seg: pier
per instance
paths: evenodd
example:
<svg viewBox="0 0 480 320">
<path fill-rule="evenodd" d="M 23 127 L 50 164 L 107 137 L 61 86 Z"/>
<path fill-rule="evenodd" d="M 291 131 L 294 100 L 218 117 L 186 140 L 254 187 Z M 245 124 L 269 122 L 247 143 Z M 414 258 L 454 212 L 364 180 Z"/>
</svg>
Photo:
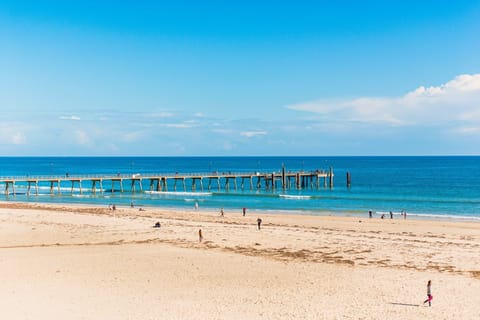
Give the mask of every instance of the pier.
<svg viewBox="0 0 480 320">
<path fill-rule="evenodd" d="M 109 191 L 113 193 L 117 191 L 122 192 L 129 189 L 133 193 L 138 191 L 143 192 L 146 185 L 149 191 L 163 192 L 172 191 L 184 191 L 191 190 L 191 192 L 209 190 L 243 190 L 247 188 L 251 190 L 258 189 L 267 190 L 286 189 L 333 188 L 333 179 L 334 175 L 332 167 L 327 171 L 322 170 L 308 171 L 287 171 L 283 168 L 280 172 L 240 172 L 234 173 L 230 172 L 190 173 L 183 174 L 177 173 L 98 174 L 92 175 L 76 175 L 28 176 L 0 177 L 0 182 L 5 185 L 5 194 L 16 193 L 15 188 L 21 185 L 26 188 L 27 195 L 39 195 L 39 184 L 49 187 L 50 194 L 60 194 L 66 189 L 65 185 L 69 186 L 70 194 L 77 190 L 81 194 L 85 191 L 93 193 Z M 104 190 L 104 185 L 109 187 Z"/>
</svg>

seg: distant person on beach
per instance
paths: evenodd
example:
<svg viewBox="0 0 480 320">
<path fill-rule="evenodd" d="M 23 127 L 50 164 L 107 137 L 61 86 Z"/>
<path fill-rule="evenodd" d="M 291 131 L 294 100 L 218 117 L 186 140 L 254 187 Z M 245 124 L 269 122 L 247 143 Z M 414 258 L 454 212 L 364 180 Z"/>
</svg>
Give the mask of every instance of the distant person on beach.
<svg viewBox="0 0 480 320">
<path fill-rule="evenodd" d="M 370 209 L 369 214 L 369 218 L 372 218 L 372 211 Z"/>
<path fill-rule="evenodd" d="M 223 217 L 224 217 L 224 210 L 222 207 L 220 211 L 220 216 Z"/>
<path fill-rule="evenodd" d="M 194 204 L 195 210 L 198 210 L 199 206 L 198 202 L 195 202 L 195 206 Z"/>
<path fill-rule="evenodd" d="M 247 215 L 246 214 L 247 209 L 244 207 L 242 210 L 243 216 Z"/>
<path fill-rule="evenodd" d="M 134 208 L 134 204 L 133 201 L 131 201 L 130 206 L 132 208 Z"/>
<path fill-rule="evenodd" d="M 390 219 L 393 219 L 393 213 L 394 212 L 390 211 Z"/>
<path fill-rule="evenodd" d="M 407 217 L 407 214 L 405 210 L 403 213 L 404 219 L 408 218 Z"/>
<path fill-rule="evenodd" d="M 114 203 L 112 206 L 112 210 L 115 211 L 116 210 L 116 206 Z"/>
<path fill-rule="evenodd" d="M 383 213 L 381 216 L 381 219 L 384 219 L 385 215 Z"/>
<path fill-rule="evenodd" d="M 202 242 L 203 240 L 203 236 L 202 231 L 200 228 L 198 232 L 199 238 L 199 242 Z"/>
<path fill-rule="evenodd" d="M 425 304 L 427 301 L 429 304 L 429 306 L 431 306 L 431 302 L 433 298 L 432 294 L 431 293 L 431 280 L 429 280 L 427 284 L 427 298 L 423 303 Z"/>
<path fill-rule="evenodd" d="M 262 219 L 260 218 L 258 218 L 257 221 L 258 230 L 262 229 L 261 228 Z"/>
</svg>

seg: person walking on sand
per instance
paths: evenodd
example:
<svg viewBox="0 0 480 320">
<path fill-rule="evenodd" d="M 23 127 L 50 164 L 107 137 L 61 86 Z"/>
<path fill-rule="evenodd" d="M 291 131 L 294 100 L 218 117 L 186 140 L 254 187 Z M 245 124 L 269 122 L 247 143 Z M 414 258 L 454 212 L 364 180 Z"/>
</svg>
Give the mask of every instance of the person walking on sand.
<svg viewBox="0 0 480 320">
<path fill-rule="evenodd" d="M 429 306 L 431 306 L 431 302 L 433 298 L 432 294 L 431 293 L 431 280 L 429 280 L 427 284 L 427 298 L 423 303 L 424 305 L 427 301 L 429 304 Z"/>
<path fill-rule="evenodd" d="M 220 211 L 220 216 L 223 217 L 224 217 L 224 210 L 222 207 Z"/>
<path fill-rule="evenodd" d="M 246 214 L 246 210 L 247 210 L 244 206 L 242 210 L 243 216 L 247 215 Z"/>
<path fill-rule="evenodd" d="M 388 212 L 390 213 L 390 219 L 393 219 L 393 212 L 392 211 Z"/>
<path fill-rule="evenodd" d="M 369 218 L 372 218 L 372 211 L 370 209 L 369 214 Z"/>
<path fill-rule="evenodd" d="M 203 236 L 202 231 L 200 228 L 198 232 L 199 238 L 199 242 L 202 242 L 203 240 Z"/>
<path fill-rule="evenodd" d="M 262 229 L 261 228 L 262 219 L 260 218 L 258 218 L 257 221 L 258 230 Z"/>
</svg>

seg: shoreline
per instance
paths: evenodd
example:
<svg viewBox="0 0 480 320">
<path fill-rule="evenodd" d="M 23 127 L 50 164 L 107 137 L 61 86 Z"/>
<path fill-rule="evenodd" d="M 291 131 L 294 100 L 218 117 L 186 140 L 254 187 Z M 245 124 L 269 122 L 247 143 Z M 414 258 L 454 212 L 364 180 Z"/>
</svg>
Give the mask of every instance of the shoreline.
<svg viewBox="0 0 480 320">
<path fill-rule="evenodd" d="M 256 209 L 246 208 L 250 214 L 293 216 L 303 216 L 320 217 L 324 216 L 335 217 L 347 217 L 357 219 L 368 219 L 368 211 L 363 212 L 355 211 L 338 211 L 320 210 L 316 211 L 308 210 L 293 210 L 261 209 Z M 373 211 L 373 216 L 372 220 L 381 219 L 381 214 L 386 215 L 383 220 L 405 220 L 459 222 L 463 222 L 480 223 L 480 217 L 465 216 L 459 215 L 458 216 L 445 214 L 431 214 L 427 213 L 423 214 L 407 212 L 407 219 L 404 219 L 399 212 L 393 212 L 394 218 L 390 219 L 389 212 L 381 211 Z M 46 202 L 36 201 L 32 202 L 26 201 L 16 201 L 0 200 L 0 208 L 5 206 L 18 204 L 26 207 L 30 206 L 35 207 L 42 205 L 55 207 L 58 206 L 66 207 L 70 206 L 75 207 L 108 208 L 108 204 L 102 205 L 92 203 L 68 202 Z M 135 205 L 136 209 L 142 208 L 152 210 L 163 210 L 171 212 L 184 211 L 215 213 L 218 212 L 214 209 L 201 207 L 196 210 L 193 206 L 180 206 L 176 207 L 166 206 L 162 207 L 142 205 Z M 241 208 L 223 208 L 231 212 L 234 211 L 240 215 L 241 213 Z M 130 206 L 126 204 L 124 205 L 121 204 L 116 207 L 130 209 Z"/>
</svg>

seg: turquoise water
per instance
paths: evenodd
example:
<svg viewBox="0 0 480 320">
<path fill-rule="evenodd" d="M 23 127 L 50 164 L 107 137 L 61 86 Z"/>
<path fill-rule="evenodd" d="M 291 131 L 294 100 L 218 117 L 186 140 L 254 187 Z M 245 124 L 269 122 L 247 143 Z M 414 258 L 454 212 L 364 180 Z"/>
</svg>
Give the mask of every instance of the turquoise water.
<svg viewBox="0 0 480 320">
<path fill-rule="evenodd" d="M 246 207 L 250 210 L 265 210 L 282 212 L 320 214 L 327 212 L 348 213 L 363 213 L 369 210 L 379 213 L 392 211 L 397 215 L 402 209 L 414 216 L 436 216 L 480 219 L 480 157 L 466 157 L 0 157 L 0 177 L 50 175 L 119 174 L 217 172 L 279 172 L 284 164 L 287 170 L 312 170 L 334 168 L 334 189 L 323 188 L 317 189 L 261 191 L 249 189 L 247 182 L 245 190 L 217 190 L 214 182 L 210 193 L 205 187 L 204 192 L 188 192 L 192 183 L 187 181 L 187 192 L 183 192 L 183 186 L 177 185 L 179 192 L 157 193 L 141 192 L 131 193 L 129 183 L 124 184 L 124 192 L 112 192 L 108 181 L 103 184 L 104 192 L 90 193 L 91 184 L 85 181 L 82 185 L 84 193 L 80 194 L 77 184 L 72 195 L 70 181 L 61 185 L 62 194 L 50 195 L 49 184 L 40 185 L 39 195 L 26 195 L 26 185 L 16 184 L 16 194 L 4 195 L 5 184 L 0 183 L 0 200 L 58 203 L 80 203 L 100 205 L 128 205 L 133 201 L 136 206 L 175 207 L 193 208 L 195 202 L 199 202 L 200 208 L 235 210 Z M 346 185 L 346 171 L 351 172 L 352 182 L 350 189 Z M 149 180 L 143 180 L 143 190 L 149 190 Z"/>
</svg>

